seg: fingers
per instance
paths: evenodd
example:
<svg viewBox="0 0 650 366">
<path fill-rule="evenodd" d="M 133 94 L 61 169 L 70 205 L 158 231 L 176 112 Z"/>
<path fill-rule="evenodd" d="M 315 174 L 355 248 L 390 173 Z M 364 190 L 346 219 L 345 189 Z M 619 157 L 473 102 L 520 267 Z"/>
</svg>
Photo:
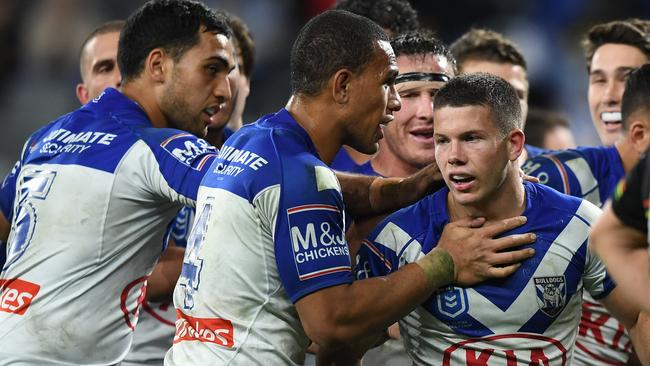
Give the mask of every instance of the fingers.
<svg viewBox="0 0 650 366">
<path fill-rule="evenodd" d="M 524 215 L 511 218 L 505 219 L 490 223 L 484 226 L 485 233 L 490 237 L 493 237 L 497 235 L 506 231 L 511 230 L 522 225 L 526 223 L 527 219 Z"/>
<path fill-rule="evenodd" d="M 493 240 L 494 246 L 495 251 L 499 251 L 519 246 L 521 245 L 533 243 L 536 239 L 536 235 L 533 233 L 526 233 L 524 234 L 517 234 L 511 235 Z"/>
<path fill-rule="evenodd" d="M 488 277 L 497 278 L 501 278 L 506 277 L 512 274 L 519 268 L 521 264 L 517 263 L 518 264 L 514 264 L 504 267 L 493 267 L 488 269 Z"/>
<path fill-rule="evenodd" d="M 539 178 L 533 176 L 525 175 L 526 174 L 522 175 L 522 179 L 525 181 L 527 181 L 533 183 L 540 183 L 540 182 Z"/>
<path fill-rule="evenodd" d="M 491 261 L 492 265 L 500 265 L 517 263 L 534 256 L 535 250 L 531 248 L 526 248 L 515 251 L 500 253 L 496 253 L 491 256 Z"/>
</svg>

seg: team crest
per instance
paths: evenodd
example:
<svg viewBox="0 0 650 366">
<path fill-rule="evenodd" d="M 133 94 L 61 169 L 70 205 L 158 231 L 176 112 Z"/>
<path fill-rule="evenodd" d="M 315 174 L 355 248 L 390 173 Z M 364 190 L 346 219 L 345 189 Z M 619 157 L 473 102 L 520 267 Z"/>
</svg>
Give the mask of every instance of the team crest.
<svg viewBox="0 0 650 366">
<path fill-rule="evenodd" d="M 439 313 L 448 317 L 454 318 L 464 313 L 468 310 L 468 303 L 466 291 L 464 288 L 450 286 L 439 291 L 436 297 L 436 307 Z"/>
<path fill-rule="evenodd" d="M 566 281 L 564 276 L 550 276 L 546 277 L 534 277 L 538 306 L 545 314 L 551 317 L 554 317 L 560 313 L 566 304 Z"/>
</svg>

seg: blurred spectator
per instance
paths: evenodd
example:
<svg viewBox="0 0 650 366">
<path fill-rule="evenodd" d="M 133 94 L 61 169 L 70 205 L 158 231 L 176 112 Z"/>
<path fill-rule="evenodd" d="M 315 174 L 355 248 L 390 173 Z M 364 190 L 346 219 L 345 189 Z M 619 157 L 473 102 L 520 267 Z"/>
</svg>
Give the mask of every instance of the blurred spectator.
<svg viewBox="0 0 650 366">
<path fill-rule="evenodd" d="M 572 148 L 576 146 L 573 134 L 570 129 L 569 123 L 565 116 L 559 113 L 549 110 L 535 108 L 531 108 L 528 114 L 527 121 L 524 129 L 526 141 L 528 144 L 550 150 L 560 150 Z"/>
</svg>

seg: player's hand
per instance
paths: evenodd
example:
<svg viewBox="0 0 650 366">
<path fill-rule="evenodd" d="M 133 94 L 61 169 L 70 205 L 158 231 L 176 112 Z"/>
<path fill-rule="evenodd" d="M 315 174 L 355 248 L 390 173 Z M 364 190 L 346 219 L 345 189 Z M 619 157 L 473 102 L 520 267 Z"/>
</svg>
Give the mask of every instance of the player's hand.
<svg viewBox="0 0 650 366">
<path fill-rule="evenodd" d="M 527 181 L 533 183 L 540 183 L 540 181 L 538 177 L 528 175 L 523 171 L 525 170 L 520 169 L 519 172 L 520 177 L 525 181 Z"/>
<path fill-rule="evenodd" d="M 401 187 L 400 191 L 404 195 L 403 200 L 406 205 L 416 202 L 425 196 L 434 192 L 444 186 L 444 180 L 437 164 L 435 162 L 428 165 L 409 177 L 405 178 L 401 183 Z"/>
<path fill-rule="evenodd" d="M 526 217 L 520 216 L 512 218 L 486 223 L 484 218 L 472 219 L 468 218 L 447 224 L 444 229 L 437 247 L 445 250 L 453 257 L 454 267 L 454 283 L 465 286 L 474 284 L 490 278 L 498 278 L 505 277 L 511 274 L 520 266 L 520 262 L 534 255 L 534 249 L 530 248 L 508 251 L 508 250 L 521 245 L 534 242 L 536 238 L 534 233 L 516 234 L 494 239 L 499 234 L 522 225 L 526 222 Z"/>
</svg>

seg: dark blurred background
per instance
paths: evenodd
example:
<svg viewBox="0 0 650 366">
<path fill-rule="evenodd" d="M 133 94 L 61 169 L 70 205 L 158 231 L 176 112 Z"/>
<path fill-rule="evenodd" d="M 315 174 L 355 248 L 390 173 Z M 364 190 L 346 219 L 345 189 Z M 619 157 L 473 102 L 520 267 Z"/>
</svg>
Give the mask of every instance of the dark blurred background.
<svg viewBox="0 0 650 366">
<path fill-rule="evenodd" d="M 650 0 L 480 0 L 427 1 L 410 0 L 420 15 L 420 22 L 436 31 L 440 38 L 449 43 L 472 26 L 488 27 L 503 33 L 520 46 L 528 62 L 531 89 L 530 105 L 556 109 L 569 117 L 572 129 L 579 145 L 594 145 L 599 143 L 590 121 L 587 103 L 587 73 L 580 45 L 580 38 L 592 24 L 631 17 L 650 18 Z M 18 157 L 23 143 L 29 134 L 47 122 L 78 107 L 74 89 L 80 78 L 78 68 L 78 55 L 81 42 L 96 25 L 111 19 L 124 19 L 145 1 L 139 0 L 34 0 L 30 1 L 0 0 L 0 113 L 2 130 L 0 140 L 0 175 L 4 175 Z M 289 49 L 299 28 L 312 16 L 332 6 L 337 0 L 225 0 L 221 1 L 204 1 L 209 5 L 238 15 L 247 23 L 255 39 L 257 50 L 256 66 L 252 80 L 251 94 L 248 100 L 245 121 L 250 122 L 262 115 L 276 110 L 283 106 L 289 94 L 288 73 Z"/>
</svg>

